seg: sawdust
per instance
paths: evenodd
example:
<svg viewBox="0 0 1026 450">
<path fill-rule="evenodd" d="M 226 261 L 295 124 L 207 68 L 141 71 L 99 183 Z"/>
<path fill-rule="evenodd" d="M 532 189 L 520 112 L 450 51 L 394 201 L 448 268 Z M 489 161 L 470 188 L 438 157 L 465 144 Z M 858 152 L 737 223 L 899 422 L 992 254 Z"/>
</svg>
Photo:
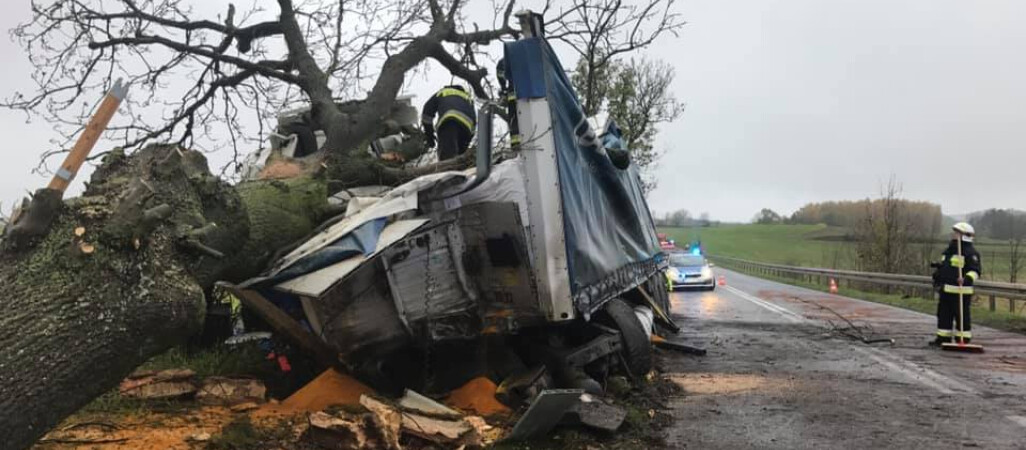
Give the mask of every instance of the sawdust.
<svg viewBox="0 0 1026 450">
<path fill-rule="evenodd" d="M 486 377 L 479 377 L 471 380 L 459 388 L 451 392 L 444 402 L 448 406 L 466 411 L 470 411 L 482 416 L 507 415 L 511 413 L 510 409 L 495 399 L 497 385 Z"/>
<path fill-rule="evenodd" d="M 763 376 L 743 374 L 711 373 L 696 373 L 692 374 L 668 375 L 668 379 L 682 388 L 687 394 L 702 395 L 725 395 L 740 394 L 753 391 L 763 391 L 770 387 L 771 381 Z"/>
<path fill-rule="evenodd" d="M 346 405 L 353 406 L 360 405 L 360 397 L 365 394 L 374 394 L 373 390 L 350 376 L 340 373 L 333 369 L 328 369 L 316 378 L 282 402 L 278 407 L 285 411 L 302 411 L 313 412 L 322 410 L 333 405 Z"/>
<path fill-rule="evenodd" d="M 225 407 L 202 407 L 183 411 L 165 413 L 149 412 L 111 418 L 100 415 L 93 417 L 77 417 L 58 427 L 41 440 L 34 448 L 39 449 L 71 449 L 83 448 L 109 450 L 132 449 L 194 449 L 193 437 L 203 435 L 217 435 L 222 428 L 240 415 Z M 253 414 L 254 422 L 264 426 L 276 426 L 281 420 L 293 417 L 296 413 L 288 413 L 264 406 L 257 414 Z"/>
</svg>

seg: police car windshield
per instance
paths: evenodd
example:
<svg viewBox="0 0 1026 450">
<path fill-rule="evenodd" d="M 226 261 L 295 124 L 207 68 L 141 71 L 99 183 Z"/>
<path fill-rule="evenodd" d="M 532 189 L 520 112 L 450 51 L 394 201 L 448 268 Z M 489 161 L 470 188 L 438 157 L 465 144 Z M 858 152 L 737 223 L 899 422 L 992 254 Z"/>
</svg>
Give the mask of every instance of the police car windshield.
<svg viewBox="0 0 1026 450">
<path fill-rule="evenodd" d="M 690 266 L 700 266 L 705 265 L 705 261 L 704 257 L 698 255 L 682 254 L 679 253 L 675 254 L 670 254 L 669 261 L 670 265 L 675 267 Z"/>
</svg>

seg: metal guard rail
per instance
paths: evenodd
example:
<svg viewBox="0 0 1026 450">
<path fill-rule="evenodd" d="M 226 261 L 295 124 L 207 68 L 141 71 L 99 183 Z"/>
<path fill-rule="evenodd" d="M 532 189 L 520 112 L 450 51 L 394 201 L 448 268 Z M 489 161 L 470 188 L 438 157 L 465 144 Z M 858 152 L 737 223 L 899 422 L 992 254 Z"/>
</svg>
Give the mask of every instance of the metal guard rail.
<svg viewBox="0 0 1026 450">
<path fill-rule="evenodd" d="M 759 268 L 786 273 L 815 276 L 829 277 L 845 280 L 895 286 L 903 286 L 933 289 L 933 280 L 930 276 L 917 275 L 895 274 L 816 268 L 800 267 L 758 262 L 722 256 L 708 255 L 711 260 L 728 262 L 750 268 Z M 1018 284 L 981 280 L 974 283 L 975 293 L 979 296 L 989 296 L 1010 299 L 1026 299 L 1026 284 Z"/>
</svg>

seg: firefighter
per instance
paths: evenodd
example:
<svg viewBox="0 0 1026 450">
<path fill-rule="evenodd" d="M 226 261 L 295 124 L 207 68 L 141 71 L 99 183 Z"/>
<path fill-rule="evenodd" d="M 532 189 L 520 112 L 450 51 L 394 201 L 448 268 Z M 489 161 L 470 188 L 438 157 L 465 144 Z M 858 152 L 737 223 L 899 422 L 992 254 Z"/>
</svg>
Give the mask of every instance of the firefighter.
<svg viewBox="0 0 1026 450">
<path fill-rule="evenodd" d="M 458 85 L 450 85 L 441 89 L 425 103 L 422 114 L 422 123 L 428 148 L 434 147 L 436 143 L 435 133 L 437 128 L 438 160 L 442 161 L 454 158 L 465 153 L 473 136 L 476 118 L 471 97 L 463 87 Z M 434 122 L 437 114 L 438 120 Z"/>
<path fill-rule="evenodd" d="M 963 338 L 965 343 L 969 343 L 971 339 L 971 321 L 970 308 L 974 284 L 982 272 L 981 258 L 973 245 L 974 229 L 969 223 L 961 222 L 954 225 L 952 239 L 939 262 L 932 264 L 935 269 L 933 276 L 934 285 L 939 290 L 939 299 L 937 313 L 937 335 L 930 345 L 939 345 L 945 342 L 950 342 L 954 339 Z M 959 317 L 958 305 L 960 292 L 962 296 L 962 315 L 964 319 L 964 326 L 960 327 L 958 323 Z M 959 240 L 961 248 L 961 257 L 959 253 Z"/>
<path fill-rule="evenodd" d="M 499 95 L 500 100 L 504 103 L 510 135 L 510 140 L 511 146 L 515 149 L 519 148 L 521 141 L 517 116 L 517 98 L 512 85 L 506 77 L 505 59 L 500 59 L 497 64 L 496 69 L 496 75 L 500 90 Z"/>
</svg>

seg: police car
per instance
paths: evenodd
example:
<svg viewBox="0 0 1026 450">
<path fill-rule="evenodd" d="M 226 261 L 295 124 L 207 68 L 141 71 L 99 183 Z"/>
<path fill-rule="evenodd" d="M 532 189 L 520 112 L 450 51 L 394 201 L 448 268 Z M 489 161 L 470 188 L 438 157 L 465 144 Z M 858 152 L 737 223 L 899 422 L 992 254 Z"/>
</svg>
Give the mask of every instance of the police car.
<svg viewBox="0 0 1026 450">
<path fill-rule="evenodd" d="M 708 261 L 700 252 L 673 252 L 668 255 L 669 267 L 666 271 L 667 287 L 671 292 L 681 288 L 702 288 L 709 290 L 715 290 L 715 279 L 712 269 L 713 264 Z"/>
</svg>

